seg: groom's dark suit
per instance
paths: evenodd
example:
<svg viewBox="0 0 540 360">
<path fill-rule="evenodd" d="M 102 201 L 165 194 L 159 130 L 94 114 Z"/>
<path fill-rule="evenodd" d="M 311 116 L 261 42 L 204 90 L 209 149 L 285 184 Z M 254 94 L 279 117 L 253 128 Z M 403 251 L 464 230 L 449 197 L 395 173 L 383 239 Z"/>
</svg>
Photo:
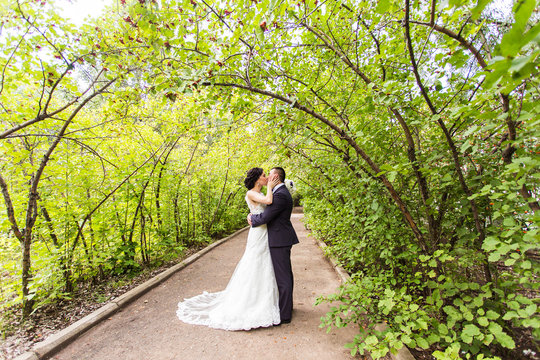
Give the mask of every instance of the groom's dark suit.
<svg viewBox="0 0 540 360">
<path fill-rule="evenodd" d="M 263 224 L 267 224 L 270 251 L 279 293 L 279 299 L 280 317 L 282 322 L 289 322 L 292 316 L 293 296 L 293 276 L 290 258 L 291 247 L 299 242 L 291 222 L 290 218 L 293 206 L 293 200 L 288 190 L 284 184 L 274 190 L 272 205 L 268 205 L 263 213 L 259 214 L 253 214 L 251 217 L 252 226 L 255 227 Z"/>
</svg>

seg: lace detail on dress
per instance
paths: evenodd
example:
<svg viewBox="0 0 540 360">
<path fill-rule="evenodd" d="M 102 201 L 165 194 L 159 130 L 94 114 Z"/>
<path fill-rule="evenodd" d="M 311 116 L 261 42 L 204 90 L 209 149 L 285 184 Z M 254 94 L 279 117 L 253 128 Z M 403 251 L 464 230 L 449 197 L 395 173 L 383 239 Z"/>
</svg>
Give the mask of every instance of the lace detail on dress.
<svg viewBox="0 0 540 360">
<path fill-rule="evenodd" d="M 265 211 L 266 205 L 261 203 L 252 203 L 247 196 L 247 194 L 246 192 L 245 200 L 252 214 L 259 214 Z M 265 195 L 261 193 L 263 196 Z"/>
<path fill-rule="evenodd" d="M 250 229 L 245 251 L 234 272 L 226 288 L 222 292 L 210 293 L 204 292 L 197 296 L 188 299 L 178 304 L 177 315 L 181 321 L 191 324 L 208 326 L 214 328 L 228 330 L 248 330 L 254 328 L 271 326 L 280 322 L 280 317 L 278 301 L 278 291 L 268 245 L 267 226 L 263 225 Z M 265 206 L 261 204 L 251 204 L 246 195 L 246 200 L 252 213 L 259 213 L 264 211 Z"/>
</svg>

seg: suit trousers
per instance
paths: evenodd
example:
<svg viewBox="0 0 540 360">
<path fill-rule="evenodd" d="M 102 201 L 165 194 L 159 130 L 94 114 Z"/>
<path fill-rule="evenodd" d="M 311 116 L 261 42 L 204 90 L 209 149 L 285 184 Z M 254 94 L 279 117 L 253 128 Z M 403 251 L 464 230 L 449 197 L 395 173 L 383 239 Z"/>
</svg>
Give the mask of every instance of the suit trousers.
<svg viewBox="0 0 540 360">
<path fill-rule="evenodd" d="M 292 317 L 293 301 L 293 292 L 294 282 L 290 256 L 291 256 L 291 246 L 286 246 L 284 247 L 270 247 L 270 252 L 276 278 L 277 285 L 279 293 L 279 299 L 280 317 L 281 321 L 290 321 Z"/>
</svg>

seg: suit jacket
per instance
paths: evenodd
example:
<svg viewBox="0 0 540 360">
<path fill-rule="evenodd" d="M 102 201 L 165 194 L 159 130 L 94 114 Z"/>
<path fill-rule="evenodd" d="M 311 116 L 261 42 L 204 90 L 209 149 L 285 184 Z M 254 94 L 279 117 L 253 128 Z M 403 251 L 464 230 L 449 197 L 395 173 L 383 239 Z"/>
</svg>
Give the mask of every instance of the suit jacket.
<svg viewBox="0 0 540 360">
<path fill-rule="evenodd" d="M 284 247 L 293 245 L 299 243 L 297 236 L 290 220 L 293 206 L 293 200 L 287 188 L 283 185 L 276 190 L 273 195 L 273 203 L 267 206 L 263 213 L 259 214 L 253 214 L 251 218 L 252 226 L 255 227 L 263 224 L 267 224 L 268 231 L 269 245 L 271 247 Z"/>
</svg>

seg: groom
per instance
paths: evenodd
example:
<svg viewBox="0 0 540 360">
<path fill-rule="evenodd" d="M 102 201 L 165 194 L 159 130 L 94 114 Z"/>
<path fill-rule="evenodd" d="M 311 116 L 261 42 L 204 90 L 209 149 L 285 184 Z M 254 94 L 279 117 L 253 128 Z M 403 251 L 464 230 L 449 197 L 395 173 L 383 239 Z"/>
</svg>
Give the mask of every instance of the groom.
<svg viewBox="0 0 540 360">
<path fill-rule="evenodd" d="M 285 172 L 283 168 L 279 167 L 273 167 L 269 173 L 269 180 L 278 178 L 279 182 L 273 189 L 273 200 L 272 204 L 268 205 L 263 213 L 259 214 L 248 214 L 248 220 L 249 224 L 254 227 L 267 223 L 269 247 L 279 293 L 279 303 L 281 323 L 290 323 L 292 317 L 293 299 L 293 276 L 290 257 L 292 245 L 297 244 L 299 241 L 290 220 L 293 206 L 293 201 L 291 195 L 286 187 L 284 183 L 285 177 Z"/>
</svg>

